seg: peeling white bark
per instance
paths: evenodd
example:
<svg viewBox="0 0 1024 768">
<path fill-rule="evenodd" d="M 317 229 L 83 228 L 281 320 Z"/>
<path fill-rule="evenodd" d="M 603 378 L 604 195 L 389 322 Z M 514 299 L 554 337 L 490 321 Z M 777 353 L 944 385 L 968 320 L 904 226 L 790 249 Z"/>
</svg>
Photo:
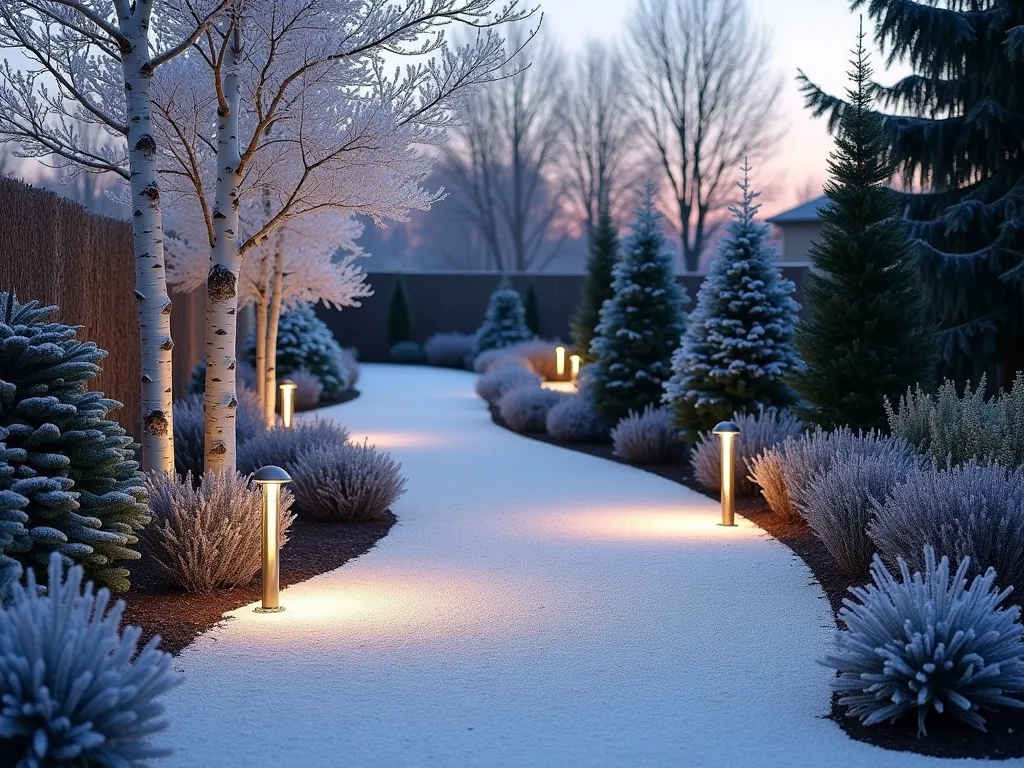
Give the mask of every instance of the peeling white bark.
<svg viewBox="0 0 1024 768">
<path fill-rule="evenodd" d="M 172 389 L 172 342 L 170 325 L 171 303 L 167 292 L 159 183 L 150 102 L 151 68 L 149 58 L 147 27 L 141 23 L 133 23 L 136 28 L 127 35 L 130 48 L 122 57 L 127 103 L 131 198 L 136 280 L 135 292 L 141 335 L 141 351 L 142 463 L 147 470 L 174 472 Z"/>
</svg>

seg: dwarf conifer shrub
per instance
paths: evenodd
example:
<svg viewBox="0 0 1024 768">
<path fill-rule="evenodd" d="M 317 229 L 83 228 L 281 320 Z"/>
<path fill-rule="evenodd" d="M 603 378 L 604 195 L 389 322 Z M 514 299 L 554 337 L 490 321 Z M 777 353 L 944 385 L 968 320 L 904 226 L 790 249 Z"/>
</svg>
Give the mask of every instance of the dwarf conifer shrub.
<svg viewBox="0 0 1024 768">
<path fill-rule="evenodd" d="M 138 642 L 142 631 L 137 627 L 120 628 L 125 603 L 119 601 L 110 607 L 110 593 L 105 587 L 94 593 L 92 582 L 82 586 L 83 568 L 71 567 L 64 578 L 61 556 L 53 552 L 50 558 L 46 593 L 39 593 L 34 571 L 29 570 L 26 585 L 14 584 L 12 602 L 0 612 L 0 754 L 4 765 L 33 766 L 133 766 L 170 753 L 149 743 L 150 736 L 166 728 L 159 697 L 184 680 L 172 670 L 171 655 L 158 650 L 159 636 L 152 638 L 140 651 Z"/>
<path fill-rule="evenodd" d="M 174 405 L 175 472 L 181 476 L 191 473 L 197 479 L 204 472 L 205 458 L 204 438 L 205 434 L 204 395 L 200 393 L 188 396 Z M 236 422 L 236 443 L 240 447 L 253 438 L 267 431 L 262 408 L 254 391 L 240 386 L 237 391 Z"/>
<path fill-rule="evenodd" d="M 315 448 L 341 446 L 348 442 L 349 432 L 331 420 L 315 418 L 296 421 L 291 429 L 275 428 L 262 433 L 238 446 L 237 461 L 238 471 L 247 475 L 251 475 L 264 466 L 271 465 L 280 466 L 291 472 L 301 454 Z"/>
<path fill-rule="evenodd" d="M 547 433 L 557 441 L 566 443 L 597 442 L 607 440 L 609 433 L 608 426 L 587 397 L 583 395 L 567 395 L 550 409 L 547 414 L 546 425 Z"/>
<path fill-rule="evenodd" d="M 208 471 L 197 481 L 189 474 L 182 480 L 165 473 L 152 473 L 146 478 L 153 521 L 140 536 L 143 550 L 154 562 L 168 582 L 188 592 L 209 592 L 215 589 L 241 587 L 250 583 L 262 566 L 262 491 L 246 477 L 231 469 L 222 472 Z M 294 497 L 286 485 L 281 494 L 278 525 L 280 547 L 286 543 L 288 530 L 294 518 L 290 511 Z"/>
<path fill-rule="evenodd" d="M 934 549 L 928 545 L 922 550 L 924 570 L 912 569 L 902 557 L 897 559 L 898 580 L 876 555 L 871 567 L 872 584 L 851 590 L 855 599 L 846 599 L 838 617 L 847 628 L 836 635 L 837 652 L 823 662 L 840 673 L 833 684 L 848 715 L 869 726 L 909 716 L 916 717 L 919 735 L 925 736 L 929 714 L 957 719 L 984 731 L 983 710 L 1024 706 L 1018 697 L 1024 690 L 1024 647 L 1018 607 L 1000 607 L 1010 590 L 998 591 L 996 571 L 991 568 L 968 584 L 970 560 L 961 561 L 951 580 L 946 555 L 937 564 Z"/>
<path fill-rule="evenodd" d="M 315 408 L 320 402 L 323 391 L 323 386 L 318 377 L 305 369 L 298 369 L 290 377 L 296 385 L 294 393 L 294 405 L 297 410 L 307 410 Z"/>
<path fill-rule="evenodd" d="M 529 370 L 518 365 L 498 366 L 479 377 L 476 384 L 476 393 L 489 404 L 496 404 L 504 394 L 514 388 L 529 386 L 540 388 L 542 381 L 540 377 Z"/>
<path fill-rule="evenodd" d="M 957 560 L 971 558 L 975 576 L 991 566 L 996 569 L 1000 586 L 1015 586 L 1014 601 L 1024 599 L 1024 469 L 1011 470 L 996 464 L 969 463 L 948 469 L 928 469 L 909 476 L 906 482 L 894 488 L 888 497 L 876 500 L 873 505 L 875 514 L 867 531 L 877 550 L 888 563 L 895 563 L 901 556 L 914 568 L 920 568 L 922 547 L 929 545 Z"/>
<path fill-rule="evenodd" d="M 525 310 L 520 295 L 505 278 L 490 297 L 484 320 L 475 335 L 473 352 L 476 356 L 487 350 L 503 348 L 531 338 L 533 334 L 525 323 Z"/>
<path fill-rule="evenodd" d="M 311 304 L 302 304 L 288 309 L 280 315 L 277 339 L 276 374 L 278 380 L 289 377 L 297 370 L 304 368 L 318 377 L 323 385 L 325 397 L 332 398 L 352 386 L 342 362 L 342 350 L 329 328 L 317 315 Z M 245 360 L 251 366 L 255 365 L 256 346 L 254 334 L 247 341 L 245 347 Z"/>
<path fill-rule="evenodd" d="M 545 433 L 547 418 L 550 410 L 564 398 L 564 394 L 531 384 L 514 388 L 505 392 L 498 402 L 499 412 L 502 420 L 511 429 L 520 433 Z"/>
<path fill-rule="evenodd" d="M 920 458 L 903 453 L 895 455 L 855 455 L 835 463 L 819 477 L 812 478 L 798 506 L 801 515 L 835 560 L 841 571 L 848 576 L 861 576 L 867 572 L 875 547 L 866 530 L 874 516 L 874 503 L 884 501 L 892 490 L 921 468 Z"/>
<path fill-rule="evenodd" d="M 291 470 L 293 480 L 291 487 L 296 496 L 300 513 L 325 522 L 371 522 L 381 519 L 405 490 L 405 481 L 400 472 L 402 466 L 388 454 L 377 451 L 373 446 L 345 444 L 316 447 L 301 454 Z"/>
<path fill-rule="evenodd" d="M 804 430 L 804 424 L 788 411 L 771 408 L 761 408 L 755 413 L 734 413 L 732 419 L 740 428 L 740 434 L 733 439 L 734 449 L 734 492 L 739 496 L 755 496 L 759 488 L 748 475 L 750 462 L 767 448 L 773 447 L 787 438 L 800 435 Z M 721 439 L 710 431 L 700 434 L 691 451 L 690 461 L 697 481 L 710 490 L 719 491 L 721 483 Z"/>
<path fill-rule="evenodd" d="M 107 354 L 93 343 L 80 341 L 74 327 L 46 320 L 57 308 L 40 306 L 37 302 L 19 303 L 13 294 L 0 292 L 0 427 L 5 429 L 7 472 L 13 490 L 29 500 L 20 510 L 29 519 L 7 531 L 13 538 L 4 554 L 26 565 L 46 565 L 51 552 L 59 552 L 66 564 L 80 563 L 93 580 L 118 592 L 129 588 L 129 572 L 122 561 L 138 559 L 136 532 L 149 522 L 143 476 L 134 457 L 135 443 L 117 423 L 106 416 L 121 405 L 88 387 L 101 370 L 99 363 Z"/>
<path fill-rule="evenodd" d="M 903 461 L 914 456 L 913 448 L 900 439 L 883 436 L 875 432 L 855 434 L 846 427 L 830 432 L 817 428 L 798 437 L 791 437 L 755 457 L 749 464 L 752 479 L 761 489 L 762 494 L 774 512 L 784 519 L 792 521 L 801 519 L 800 509 L 806 490 L 812 481 L 825 473 L 836 463 L 858 455 L 873 455 L 887 461 Z"/>
<path fill-rule="evenodd" d="M 427 363 L 433 366 L 456 368 L 462 369 L 466 367 L 466 359 L 472 355 L 474 339 L 473 334 L 453 333 L 438 333 L 427 339 L 423 347 Z"/>
<path fill-rule="evenodd" d="M 679 432 L 674 423 L 673 415 L 670 409 L 648 406 L 640 413 L 632 412 L 618 423 L 611 431 L 614 454 L 630 463 L 641 464 L 652 464 L 671 463 L 679 458 L 682 448 Z"/>
</svg>

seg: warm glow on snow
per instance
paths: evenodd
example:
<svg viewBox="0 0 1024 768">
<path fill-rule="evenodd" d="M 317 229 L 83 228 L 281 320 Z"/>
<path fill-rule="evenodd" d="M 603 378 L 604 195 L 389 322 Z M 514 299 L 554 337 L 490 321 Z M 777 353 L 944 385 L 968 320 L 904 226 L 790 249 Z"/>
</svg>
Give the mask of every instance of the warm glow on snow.
<svg viewBox="0 0 1024 768">
<path fill-rule="evenodd" d="M 763 535 L 762 531 L 747 521 L 739 518 L 737 528 L 720 527 L 720 516 L 715 506 L 701 505 L 700 509 L 689 509 L 682 505 L 679 509 L 664 508 L 639 510 L 627 507 L 572 511 L 538 520 L 532 531 L 567 539 L 575 538 L 617 541 L 665 541 L 710 538 L 750 538 Z"/>
</svg>

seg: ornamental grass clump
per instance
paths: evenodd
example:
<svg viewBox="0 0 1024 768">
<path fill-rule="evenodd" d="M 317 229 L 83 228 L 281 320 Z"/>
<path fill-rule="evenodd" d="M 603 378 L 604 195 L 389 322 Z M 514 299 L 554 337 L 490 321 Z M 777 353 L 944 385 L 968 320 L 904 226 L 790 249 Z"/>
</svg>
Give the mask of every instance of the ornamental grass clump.
<svg viewBox="0 0 1024 768">
<path fill-rule="evenodd" d="M 296 410 L 307 410 L 315 408 L 320 402 L 323 392 L 323 386 L 318 377 L 314 374 L 305 369 L 299 369 L 289 377 L 296 385 L 294 392 L 294 405 Z"/>
<path fill-rule="evenodd" d="M 205 464 L 205 429 L 204 394 L 198 393 L 174 403 L 174 453 L 176 473 L 181 476 L 191 473 L 196 479 L 202 475 Z M 236 444 L 240 447 L 255 437 L 264 434 L 267 430 L 265 419 L 257 396 L 254 391 L 245 387 L 239 387 L 237 391 L 237 401 L 235 425 L 236 433 Z"/>
<path fill-rule="evenodd" d="M 608 426 L 588 398 L 582 395 L 567 395 L 547 412 L 546 431 L 555 440 L 566 443 L 598 442 L 606 440 L 609 434 Z"/>
<path fill-rule="evenodd" d="M 188 592 L 209 592 L 215 589 L 241 587 L 250 583 L 262 566 L 262 491 L 246 477 L 230 469 L 222 472 L 208 470 L 196 483 L 191 475 L 186 475 L 183 481 L 166 473 L 151 473 L 147 478 L 152 522 L 140 536 L 143 551 L 152 559 L 168 582 Z M 292 494 L 286 486 L 282 491 L 279 507 L 279 545 L 284 546 L 294 516 L 290 511 L 293 501 Z"/>
<path fill-rule="evenodd" d="M 438 333 L 427 339 L 423 346 L 423 350 L 427 363 L 433 366 L 464 369 L 466 359 L 472 355 L 474 342 L 474 335 L 454 332 L 449 333 Z"/>
<path fill-rule="evenodd" d="M 958 560 L 969 557 L 974 565 L 973 574 L 978 575 L 990 567 L 995 568 L 1001 585 L 1015 587 L 1014 601 L 1024 600 L 1024 469 L 1011 470 L 996 464 L 971 463 L 947 469 L 930 469 L 912 474 L 906 482 L 894 488 L 888 497 L 874 501 L 874 517 L 867 531 L 877 551 L 890 565 L 903 556 L 915 569 L 921 566 L 920 554 L 924 545 L 930 545 Z"/>
<path fill-rule="evenodd" d="M 527 369 L 516 365 L 497 367 L 479 377 L 476 384 L 476 393 L 489 404 L 493 405 L 497 403 L 505 393 L 512 389 L 527 386 L 533 386 L 539 388 L 542 382 L 539 376 Z"/>
<path fill-rule="evenodd" d="M 405 491 L 405 479 L 400 475 L 401 465 L 390 454 L 378 452 L 373 446 L 348 444 L 314 448 L 301 454 L 292 469 L 292 490 L 296 495 L 299 513 L 324 522 L 372 522 L 382 519 L 394 503 Z"/>
<path fill-rule="evenodd" d="M 979 730 L 986 730 L 981 710 L 1024 706 L 1017 697 L 1024 689 L 1024 646 L 1018 606 L 1000 607 L 1011 589 L 998 590 L 996 570 L 990 568 L 966 586 L 971 563 L 965 558 L 950 580 L 948 557 L 944 556 L 937 564 L 934 549 L 926 545 L 916 559 L 923 555 L 924 570 L 912 569 L 902 557 L 896 560 L 901 579 L 896 579 L 877 555 L 871 566 L 872 585 L 850 589 L 855 599 L 846 598 L 838 616 L 847 629 L 836 634 L 837 651 L 823 662 L 840 673 L 832 685 L 840 693 L 839 704 L 848 708 L 847 714 L 868 726 L 915 715 L 920 736 L 927 735 L 926 725 L 929 714 L 956 718 Z"/>
<path fill-rule="evenodd" d="M 848 576 L 863 576 L 867 571 L 876 547 L 867 533 L 867 529 L 874 516 L 874 503 L 885 500 L 890 492 L 912 474 L 922 468 L 921 458 L 907 454 L 891 455 L 857 455 L 833 464 L 831 468 L 810 482 L 798 507 L 801 515 L 835 560 L 841 571 Z"/>
<path fill-rule="evenodd" d="M 94 593 L 91 581 L 82 588 L 83 568 L 72 566 L 64 577 L 61 557 L 55 553 L 50 556 L 46 593 L 40 593 L 33 570 L 28 572 L 25 585 L 14 584 L 12 601 L 0 614 L 0 763 L 14 766 L 134 766 L 171 752 L 148 743 L 151 736 L 167 727 L 159 697 L 184 680 L 172 667 L 172 656 L 158 649 L 159 637 L 155 636 L 140 650 L 138 646 L 141 630 L 137 627 L 119 628 L 125 606 L 121 600 L 110 606 L 110 592 L 104 587 Z"/>
<path fill-rule="evenodd" d="M 300 454 L 314 448 L 341 446 L 348 442 L 349 432 L 331 420 L 315 418 L 296 422 L 291 429 L 278 428 L 270 429 L 238 446 L 237 467 L 239 472 L 247 475 L 252 474 L 264 466 L 271 465 L 280 466 L 291 472 Z"/>
<path fill-rule="evenodd" d="M 661 464 L 674 462 L 679 458 L 682 448 L 679 432 L 675 425 L 671 409 L 648 406 L 640 413 L 632 412 L 618 423 L 611 431 L 614 455 L 630 463 L 639 464 Z"/>
<path fill-rule="evenodd" d="M 521 433 L 545 433 L 549 411 L 566 397 L 563 393 L 552 391 L 531 383 L 525 386 L 513 388 L 505 392 L 498 402 L 499 413 L 503 422 L 512 430 Z"/>
<path fill-rule="evenodd" d="M 733 439 L 735 468 L 734 475 L 734 492 L 739 496 L 755 496 L 759 488 L 748 475 L 750 462 L 765 450 L 778 444 L 787 438 L 803 434 L 804 424 L 787 410 L 761 407 L 756 413 L 734 413 L 731 419 L 740 427 L 740 433 Z M 721 482 L 721 439 L 709 431 L 700 434 L 691 451 L 690 461 L 696 480 L 710 490 L 719 491 Z"/>
<path fill-rule="evenodd" d="M 749 464 L 751 478 L 761 489 L 762 494 L 774 512 L 786 521 L 801 520 L 800 506 L 811 481 L 821 476 L 837 463 L 858 455 L 874 455 L 885 461 L 901 461 L 914 456 L 914 449 L 902 440 L 881 435 L 874 431 L 856 434 L 844 427 L 829 433 L 819 428 L 798 437 L 792 437 L 756 456 Z"/>
<path fill-rule="evenodd" d="M 896 408 L 886 399 L 885 408 L 891 433 L 901 437 L 920 451 L 930 454 L 941 465 L 955 466 L 975 460 L 992 460 L 1009 467 L 1024 467 L 1024 373 L 1018 372 L 1010 392 L 1001 392 L 991 399 L 985 399 L 986 380 L 984 375 L 974 390 L 968 383 L 960 396 L 954 382 L 946 380 L 933 397 L 919 387 L 913 391 L 909 390 L 900 398 Z"/>
</svg>

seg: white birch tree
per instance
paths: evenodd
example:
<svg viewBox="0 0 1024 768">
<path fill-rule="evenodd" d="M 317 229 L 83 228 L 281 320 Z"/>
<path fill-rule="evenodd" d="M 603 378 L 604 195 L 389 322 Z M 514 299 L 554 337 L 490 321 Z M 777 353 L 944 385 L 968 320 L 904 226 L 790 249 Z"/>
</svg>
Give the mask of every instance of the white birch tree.
<svg viewBox="0 0 1024 768">
<path fill-rule="evenodd" d="M 411 209 L 426 208 L 440 197 L 421 188 L 431 163 L 409 148 L 415 144 L 440 144 L 462 94 L 500 75 L 507 62 L 501 37 L 490 27 L 525 17 L 516 0 L 495 11 L 494 0 L 292 0 L 234 0 L 230 13 L 206 31 L 160 98 L 162 116 L 170 134 L 195 135 L 197 142 L 178 141 L 167 171 L 188 181 L 203 207 L 212 248 L 207 282 L 206 467 L 219 470 L 235 465 L 235 334 L 239 270 L 246 254 L 288 220 L 329 208 L 366 213 L 374 217 L 403 220 Z M 270 184 L 276 206 L 260 229 L 242 242 L 239 238 L 239 206 L 247 189 L 254 193 Z M 337 180 L 343 167 L 359 167 L 355 154 L 378 150 L 380 166 L 364 169 L 375 184 L 346 189 Z M 453 49 L 447 45 L 443 29 L 455 21 L 482 28 L 473 43 Z M 414 56 L 413 62 L 389 77 L 384 68 L 384 56 Z M 213 82 L 214 101 L 201 91 L 186 99 L 193 82 Z M 213 151 L 215 179 L 198 153 Z M 373 204 L 356 205 L 351 198 L 373 198 Z"/>
<path fill-rule="evenodd" d="M 152 124 L 151 89 L 154 72 L 189 48 L 230 0 L 213 0 L 193 4 L 186 15 L 178 2 L 169 0 L 0 0 L 0 49 L 13 52 L 0 69 L 0 139 L 18 142 L 21 156 L 42 158 L 70 174 L 85 172 L 117 174 L 130 188 L 134 241 L 137 309 L 141 329 L 142 459 L 148 469 L 173 471 L 170 304 L 166 289 L 161 218 L 161 192 L 156 163 L 158 149 Z M 95 142 L 81 125 L 98 126 L 115 140 Z"/>
</svg>

